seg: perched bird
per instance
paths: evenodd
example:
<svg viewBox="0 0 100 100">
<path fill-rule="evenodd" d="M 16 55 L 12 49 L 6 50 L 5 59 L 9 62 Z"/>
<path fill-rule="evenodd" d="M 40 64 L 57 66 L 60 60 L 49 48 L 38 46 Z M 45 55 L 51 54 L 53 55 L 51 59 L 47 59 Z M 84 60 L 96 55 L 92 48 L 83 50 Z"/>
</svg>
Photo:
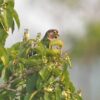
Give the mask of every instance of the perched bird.
<svg viewBox="0 0 100 100">
<path fill-rule="evenodd" d="M 43 45 L 44 43 L 45 47 L 49 48 L 50 42 L 53 40 L 58 38 L 59 37 L 59 33 L 58 30 L 54 29 L 52 29 L 48 30 L 45 34 L 45 35 L 41 41 Z"/>
</svg>

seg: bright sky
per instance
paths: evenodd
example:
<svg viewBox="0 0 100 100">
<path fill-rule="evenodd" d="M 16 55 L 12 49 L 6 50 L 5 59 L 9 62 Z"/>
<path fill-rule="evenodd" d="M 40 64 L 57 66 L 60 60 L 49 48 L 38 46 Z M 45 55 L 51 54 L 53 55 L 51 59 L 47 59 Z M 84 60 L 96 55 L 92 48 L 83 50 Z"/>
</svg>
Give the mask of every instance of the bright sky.
<svg viewBox="0 0 100 100">
<path fill-rule="evenodd" d="M 79 36 L 79 37 L 84 35 L 85 31 L 85 21 L 89 19 L 90 19 L 91 16 L 88 16 L 92 14 L 94 10 L 93 10 L 95 5 L 97 4 L 96 1 L 98 0 L 82 0 L 81 5 L 80 3 L 81 7 L 78 9 L 72 10 L 68 8 L 65 4 L 62 3 L 62 4 L 58 2 L 58 3 L 51 0 L 33 0 L 15 0 L 15 8 L 17 11 L 19 15 L 21 23 L 21 27 L 19 31 L 17 30 L 19 29 L 15 29 L 15 31 L 13 35 L 9 35 L 8 40 L 7 38 L 6 46 L 8 47 L 15 43 L 16 42 L 21 40 L 23 35 L 23 32 L 25 28 L 28 28 L 30 31 L 31 38 L 35 36 L 37 32 L 42 32 L 43 36 L 48 29 L 52 28 L 56 28 L 61 32 L 59 33 L 64 33 L 68 31 L 67 35 L 70 31 L 70 34 Z"/>
</svg>

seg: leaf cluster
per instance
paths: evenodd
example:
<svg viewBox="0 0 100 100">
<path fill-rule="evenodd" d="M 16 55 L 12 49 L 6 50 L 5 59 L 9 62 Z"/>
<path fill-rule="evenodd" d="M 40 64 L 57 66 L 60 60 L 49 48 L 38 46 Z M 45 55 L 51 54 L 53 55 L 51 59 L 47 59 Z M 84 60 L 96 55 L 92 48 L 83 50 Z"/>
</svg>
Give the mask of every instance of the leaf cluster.
<svg viewBox="0 0 100 100">
<path fill-rule="evenodd" d="M 14 0 L 0 0 L 0 70 L 2 70 L 2 69 L 5 65 L 6 67 L 9 61 L 9 57 L 7 55 L 7 51 L 5 47 L 3 46 L 5 46 L 5 42 L 10 30 L 13 32 L 15 27 L 15 22 L 17 24 L 18 28 L 20 27 L 20 23 L 18 15 L 15 9 L 14 8 Z"/>
<path fill-rule="evenodd" d="M 67 53 L 63 52 L 62 51 L 61 49 L 47 48 L 42 44 L 40 37 L 37 36 L 36 39 L 30 39 L 27 41 L 23 41 L 16 44 L 11 47 L 12 48 L 7 49 L 7 52 L 9 57 L 9 61 L 8 66 L 2 69 L 1 80 L 1 84 L 3 84 L 4 86 L 1 85 L 0 88 L 0 99 L 8 98 L 8 100 L 18 99 L 19 100 L 82 100 L 82 99 L 79 92 L 77 91 L 76 90 L 70 79 L 68 69 L 69 68 L 71 63 L 69 57 Z M 61 40 L 55 40 L 49 45 L 53 46 L 56 45 L 61 47 Z"/>
</svg>

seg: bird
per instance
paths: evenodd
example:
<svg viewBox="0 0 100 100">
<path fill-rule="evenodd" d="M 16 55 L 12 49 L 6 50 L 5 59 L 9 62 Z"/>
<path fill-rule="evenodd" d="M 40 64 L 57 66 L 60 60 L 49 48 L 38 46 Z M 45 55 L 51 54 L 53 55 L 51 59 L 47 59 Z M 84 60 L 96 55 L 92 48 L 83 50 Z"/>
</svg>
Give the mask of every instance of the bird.
<svg viewBox="0 0 100 100">
<path fill-rule="evenodd" d="M 53 40 L 58 38 L 59 37 L 59 33 L 57 29 L 49 29 L 45 34 L 42 40 L 41 41 L 42 44 L 47 48 L 49 48 L 50 42 Z"/>
</svg>

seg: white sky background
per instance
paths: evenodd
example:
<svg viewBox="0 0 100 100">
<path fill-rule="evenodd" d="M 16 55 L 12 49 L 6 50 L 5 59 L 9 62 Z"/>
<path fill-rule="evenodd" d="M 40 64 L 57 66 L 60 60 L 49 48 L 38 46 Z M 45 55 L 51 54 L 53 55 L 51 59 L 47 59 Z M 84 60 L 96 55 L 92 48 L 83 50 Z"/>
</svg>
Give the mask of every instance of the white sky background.
<svg viewBox="0 0 100 100">
<path fill-rule="evenodd" d="M 68 34 L 70 31 L 70 34 L 75 35 L 79 37 L 84 35 L 85 31 L 85 22 L 90 19 L 95 17 L 97 17 L 93 15 L 95 11 L 97 6 L 97 1 L 99 0 L 81 0 L 81 1 L 79 5 L 81 6 L 77 7 L 79 9 L 71 9 L 64 4 L 60 2 L 54 2 L 54 0 L 20 0 L 15 0 L 15 8 L 17 11 L 19 15 L 21 23 L 21 27 L 19 31 L 16 28 L 14 34 L 9 35 L 8 40 L 7 38 L 6 46 L 8 47 L 15 43 L 16 42 L 21 40 L 22 38 L 23 32 L 25 28 L 28 28 L 30 31 L 31 38 L 35 35 L 37 34 L 35 33 L 42 32 L 44 36 L 44 34 L 47 30 L 51 28 L 55 28 L 59 30 L 62 35 L 63 32 L 63 34 L 68 31 L 69 32 L 65 34 Z"/>
<path fill-rule="evenodd" d="M 34 2 L 32 2 L 32 0 L 29 1 L 31 2 L 27 2 L 30 0 L 15 0 L 15 8 L 17 11 L 19 15 L 21 23 L 21 27 L 19 31 L 16 29 L 13 35 L 12 34 L 10 35 L 9 36 L 7 40 L 6 45 L 8 47 L 15 43 L 16 42 L 21 40 L 22 38 L 23 33 L 24 29 L 24 28 L 28 28 L 30 31 L 31 37 L 32 37 L 37 34 L 35 33 L 42 32 L 44 36 L 44 34 L 48 29 L 52 28 L 56 28 L 61 32 L 59 33 L 64 32 L 67 30 L 74 31 L 72 32 L 78 31 L 78 33 L 83 33 L 84 27 L 84 22 L 81 21 L 80 14 L 75 12 L 73 12 L 68 9 L 63 5 L 62 5 L 59 3 L 51 2 L 48 0 L 41 0 L 41 2 L 38 0 L 34 0 Z"/>
<path fill-rule="evenodd" d="M 42 32 L 44 36 L 44 34 L 48 29 L 52 28 L 56 28 L 61 32 L 59 33 L 63 33 L 67 31 L 73 34 L 73 35 L 77 35 L 79 37 L 84 35 L 85 31 L 85 21 L 92 18 L 96 8 L 94 7 L 98 7 L 97 4 L 97 0 L 81 0 L 79 8 L 74 10 L 69 9 L 66 5 L 62 3 L 62 5 L 60 2 L 56 2 L 48 0 L 15 0 L 15 8 L 17 11 L 19 15 L 21 23 L 21 27 L 19 31 L 16 29 L 13 35 L 10 35 L 7 40 L 6 45 L 8 47 L 15 43 L 16 42 L 21 40 L 22 38 L 23 32 L 25 28 L 28 28 L 30 31 L 31 37 L 32 37 L 37 34 L 35 33 Z M 66 34 L 68 34 L 67 32 Z M 78 34 L 75 34 L 76 33 Z"/>
</svg>

